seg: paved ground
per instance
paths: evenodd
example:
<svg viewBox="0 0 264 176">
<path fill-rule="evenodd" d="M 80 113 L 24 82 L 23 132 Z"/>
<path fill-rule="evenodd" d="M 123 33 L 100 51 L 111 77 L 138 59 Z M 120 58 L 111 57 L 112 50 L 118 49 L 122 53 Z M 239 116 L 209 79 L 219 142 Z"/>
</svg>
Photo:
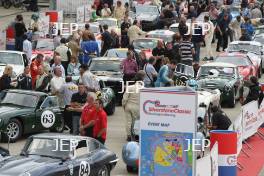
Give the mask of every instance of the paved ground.
<svg viewBox="0 0 264 176">
<path fill-rule="evenodd" d="M 122 160 L 121 155 L 122 146 L 126 143 L 125 124 L 124 110 L 120 107 L 119 106 L 116 110 L 115 114 L 112 116 L 108 117 L 108 133 L 106 145 L 109 149 L 113 151 L 119 156 L 120 160 L 117 165 L 117 166 L 113 171 L 112 175 L 118 176 L 119 175 L 130 175 L 126 172 L 126 168 L 125 165 Z M 16 14 L 17 14 L 18 10 L 13 8 L 9 10 L 6 10 L 0 7 L 0 30 L 4 30 L 7 25 L 14 19 Z M 12 155 L 19 154 L 19 153 L 23 146 L 25 142 L 26 137 L 13 144 L 10 144 L 9 147 L 10 150 Z M 229 115 L 232 120 L 234 120 L 239 113 L 240 108 L 240 104 L 238 103 L 235 108 L 231 109 L 224 109 L 227 114 Z M 29 20 L 31 15 L 31 13 L 27 12 L 23 14 L 26 24 L 29 24 Z M 0 146 L 6 147 L 7 149 L 8 145 L 7 144 L 1 143 L 0 142 Z M 202 49 L 201 51 L 201 55 L 203 58 L 204 54 L 204 49 Z M 215 47 L 211 48 L 215 51 Z"/>
</svg>

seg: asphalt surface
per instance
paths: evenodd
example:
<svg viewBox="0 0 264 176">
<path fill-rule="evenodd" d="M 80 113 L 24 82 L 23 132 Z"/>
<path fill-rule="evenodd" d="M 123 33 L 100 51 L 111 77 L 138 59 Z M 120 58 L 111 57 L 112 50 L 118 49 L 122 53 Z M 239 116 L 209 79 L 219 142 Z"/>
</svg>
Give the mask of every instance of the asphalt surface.
<svg viewBox="0 0 264 176">
<path fill-rule="evenodd" d="M 122 108 L 123 107 L 117 107 L 114 115 L 108 117 L 108 126 L 106 146 L 111 150 L 117 154 L 120 160 L 119 161 L 115 169 L 113 170 L 112 175 L 117 176 L 126 175 L 132 175 L 127 173 L 125 164 L 122 160 L 122 156 L 121 154 L 122 150 L 122 146 L 126 143 L 125 122 L 125 114 Z M 9 24 L 13 21 L 16 15 L 22 12 L 23 15 L 25 20 L 24 20 L 26 24 L 29 24 L 29 20 L 32 13 L 28 12 L 24 12 L 20 10 L 13 8 L 7 10 L 0 7 L 0 30 L 4 30 L 7 26 Z M 12 155 L 14 155 L 19 154 L 25 143 L 27 136 L 26 136 L 21 139 L 15 143 L 9 144 L 9 149 Z M 225 108 L 224 110 L 231 119 L 232 121 L 239 115 L 240 109 L 241 107 L 239 103 L 237 103 L 235 108 Z M 0 146 L 7 148 L 8 148 L 8 144 L 2 143 L 0 143 Z M 204 48 L 202 48 L 201 51 L 201 58 L 205 57 L 204 56 Z M 212 48 L 212 49 L 215 53 L 215 44 Z M 67 22 L 72 20 L 69 19 L 65 20 L 67 21 Z"/>
</svg>

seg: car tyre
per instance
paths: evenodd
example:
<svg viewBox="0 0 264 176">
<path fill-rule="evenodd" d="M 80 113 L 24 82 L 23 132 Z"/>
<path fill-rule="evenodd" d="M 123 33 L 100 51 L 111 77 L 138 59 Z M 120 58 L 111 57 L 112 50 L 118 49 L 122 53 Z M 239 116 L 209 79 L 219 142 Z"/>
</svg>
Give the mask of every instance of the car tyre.
<svg viewBox="0 0 264 176">
<path fill-rule="evenodd" d="M 138 169 L 135 168 L 131 166 L 127 165 L 126 168 L 128 173 L 133 173 L 137 172 Z"/>
<path fill-rule="evenodd" d="M 8 123 L 6 130 L 6 133 L 3 134 L 3 139 L 5 142 L 9 142 L 13 143 L 17 141 L 22 135 L 22 126 L 21 122 L 17 119 L 11 119 Z"/>
<path fill-rule="evenodd" d="M 233 96 L 230 100 L 229 105 L 230 108 L 234 108 L 236 104 L 236 93 L 234 89 L 233 90 Z"/>
<path fill-rule="evenodd" d="M 56 126 L 55 128 L 51 128 L 50 131 L 50 132 L 54 132 L 61 133 L 63 132 L 65 126 L 65 122 L 63 118 L 61 118 L 60 122 L 61 120 L 60 125 Z"/>
<path fill-rule="evenodd" d="M 105 165 L 99 170 L 98 175 L 99 176 L 110 176 L 110 172 L 109 168 Z"/>
<path fill-rule="evenodd" d="M 115 111 L 116 104 L 115 99 L 111 99 L 113 100 L 108 104 L 109 105 L 105 107 L 105 112 L 106 110 L 107 115 L 113 115 Z"/>
</svg>

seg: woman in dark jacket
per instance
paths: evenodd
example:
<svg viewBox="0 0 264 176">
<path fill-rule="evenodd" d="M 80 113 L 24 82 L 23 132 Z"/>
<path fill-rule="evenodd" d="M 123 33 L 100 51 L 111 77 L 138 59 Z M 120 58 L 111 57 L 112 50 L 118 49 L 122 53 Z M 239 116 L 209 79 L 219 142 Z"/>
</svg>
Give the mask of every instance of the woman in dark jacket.
<svg viewBox="0 0 264 176">
<path fill-rule="evenodd" d="M 11 66 L 7 65 L 4 70 L 2 77 L 0 79 L 0 91 L 4 90 L 9 89 L 12 87 L 11 84 L 11 78 L 13 70 L 13 68 Z"/>
</svg>

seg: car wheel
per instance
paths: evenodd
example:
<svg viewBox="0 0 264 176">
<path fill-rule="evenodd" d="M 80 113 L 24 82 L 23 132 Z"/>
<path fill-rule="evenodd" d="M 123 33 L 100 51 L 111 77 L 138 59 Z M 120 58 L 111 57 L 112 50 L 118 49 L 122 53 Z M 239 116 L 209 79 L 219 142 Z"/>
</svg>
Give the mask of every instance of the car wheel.
<svg viewBox="0 0 264 176">
<path fill-rule="evenodd" d="M 65 122 L 63 118 L 61 118 L 60 122 L 61 123 L 54 128 L 52 128 L 51 127 L 50 132 L 54 132 L 61 133 L 63 132 L 65 126 Z"/>
<path fill-rule="evenodd" d="M 113 100 L 108 104 L 109 105 L 105 107 L 105 112 L 106 110 L 107 115 L 113 115 L 115 111 L 115 108 L 116 104 L 115 99 L 111 99 Z"/>
<path fill-rule="evenodd" d="M 110 176 L 110 172 L 109 168 L 105 165 L 99 170 L 98 175 L 99 176 Z"/>
<path fill-rule="evenodd" d="M 229 107 L 234 108 L 236 104 L 236 94 L 234 88 L 233 91 L 233 96 L 230 100 L 229 105 Z"/>
<path fill-rule="evenodd" d="M 126 165 L 128 166 L 126 166 L 127 172 L 132 173 L 138 172 L 137 171 L 137 169 L 131 166 Z"/>
<path fill-rule="evenodd" d="M 22 126 L 21 122 L 17 119 L 11 119 L 8 123 L 6 130 L 6 132 L 7 133 L 3 134 L 3 138 L 5 142 L 9 142 L 8 141 L 12 143 L 17 141 L 22 135 Z"/>
</svg>

